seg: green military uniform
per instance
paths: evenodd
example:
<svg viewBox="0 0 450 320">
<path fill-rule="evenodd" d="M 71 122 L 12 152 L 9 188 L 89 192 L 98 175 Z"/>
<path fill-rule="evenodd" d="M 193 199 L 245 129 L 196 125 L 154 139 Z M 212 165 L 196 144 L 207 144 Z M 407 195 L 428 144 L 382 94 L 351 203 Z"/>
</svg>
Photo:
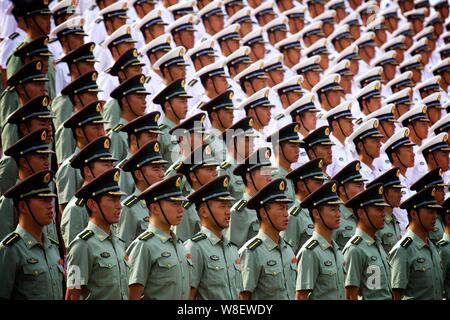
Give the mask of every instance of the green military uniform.
<svg viewBox="0 0 450 320">
<path fill-rule="evenodd" d="M 104 128 L 109 131 L 117 125 L 120 124 L 121 114 L 121 109 L 119 103 L 116 99 L 111 98 L 111 99 L 106 102 L 103 108 L 103 114 L 102 112 L 103 117 L 107 123 Z"/>
<path fill-rule="evenodd" d="M 137 197 L 141 191 L 135 190 L 133 194 L 129 197 L 123 201 L 123 208 L 122 208 L 120 221 L 118 225 L 118 236 L 125 241 L 125 246 L 127 247 L 141 234 L 148 229 L 149 216 L 148 215 L 148 210 L 145 204 L 145 201 L 139 200 Z"/>
<path fill-rule="evenodd" d="M 444 277 L 444 296 L 448 301 L 450 298 L 450 244 L 450 235 L 446 233 L 445 232 L 443 237 L 437 244 L 439 247 L 439 253 L 442 260 L 443 271 Z"/>
<path fill-rule="evenodd" d="M 206 136 L 206 141 L 211 147 L 213 151 L 213 155 L 220 163 L 224 161 L 225 160 L 227 156 L 226 147 L 224 142 L 222 139 L 222 132 L 219 130 L 215 128 L 211 127 L 208 131 L 207 138 Z"/>
<path fill-rule="evenodd" d="M 66 249 L 80 232 L 86 228 L 89 222 L 89 216 L 87 211 L 84 205 L 84 200 L 73 197 L 67 204 L 62 215 L 61 224 L 61 232 Z"/>
<path fill-rule="evenodd" d="M 438 244 L 436 243 L 441 240 L 444 234 L 444 225 L 441 217 L 439 216 L 438 216 L 435 223 L 435 227 L 433 231 L 428 232 L 428 237 L 434 244 Z"/>
<path fill-rule="evenodd" d="M 177 236 L 182 243 L 186 241 L 199 232 L 201 227 L 199 218 L 195 207 L 189 201 L 183 204 L 184 209 L 184 213 L 182 221 L 179 225 L 173 227 L 173 231 Z"/>
<path fill-rule="evenodd" d="M 341 214 L 340 225 L 338 229 L 334 230 L 333 234 L 333 238 L 336 242 L 341 250 L 343 249 L 350 239 L 354 234 L 356 229 L 357 220 L 355 216 L 351 210 L 343 205 L 340 205 L 339 208 Z"/>
<path fill-rule="evenodd" d="M 218 175 L 228 175 L 230 178 L 230 192 L 232 196 L 236 199 L 242 199 L 245 189 L 245 187 L 242 178 L 233 174 L 233 170 L 236 168 L 237 164 L 236 160 L 228 154 L 225 161 L 221 163 L 218 169 Z"/>
<path fill-rule="evenodd" d="M 122 190 L 127 194 L 132 194 L 134 193 L 136 188 L 135 183 L 133 177 L 131 173 L 121 170 L 120 181 L 119 179 L 119 184 Z M 117 168 L 122 169 L 123 166 L 126 161 L 128 161 L 132 154 L 128 154 L 128 156 L 119 162 L 116 166 Z"/>
<path fill-rule="evenodd" d="M 286 192 L 285 190 L 286 195 L 288 198 L 293 200 L 296 198 L 295 191 L 294 183 L 290 179 L 286 179 Z M 273 180 L 281 178 L 285 179 L 287 174 L 289 173 L 284 168 L 280 167 L 279 166 L 272 176 L 272 178 Z"/>
<path fill-rule="evenodd" d="M 72 198 L 77 190 L 82 186 L 83 178 L 79 170 L 74 169 L 70 164 L 71 159 L 77 154 L 78 154 L 80 150 L 77 147 L 73 155 L 67 159 L 59 166 L 58 170 L 55 175 L 56 187 L 57 188 L 58 200 L 60 204 L 64 204 L 69 202 Z"/>
<path fill-rule="evenodd" d="M 228 239 L 239 248 L 240 248 L 250 239 L 254 238 L 257 234 L 259 230 L 259 221 L 255 210 L 248 209 L 246 205 L 250 197 L 246 192 L 242 195 L 244 196 L 232 206 L 230 216 L 230 224 L 229 228 L 224 231 Z"/>
<path fill-rule="evenodd" d="M 63 122 L 73 114 L 73 105 L 68 95 L 63 95 L 60 93 L 52 100 L 51 109 L 55 116 L 55 119 L 53 120 L 55 129 L 57 130 L 62 126 Z"/>
<path fill-rule="evenodd" d="M 3 155 L 4 156 L 0 158 L 0 175 L 1 179 L 0 190 L 0 194 L 3 194 L 10 188 L 14 185 L 18 178 L 18 169 L 16 161 L 11 157 Z"/>
<path fill-rule="evenodd" d="M 381 241 L 383 247 L 387 255 L 395 244 L 400 240 L 401 236 L 399 223 L 396 217 L 392 214 L 386 214 L 384 219 L 385 221 L 384 228 L 377 232 L 377 236 Z"/>
<path fill-rule="evenodd" d="M 190 286 L 197 289 L 197 300 L 238 300 L 242 287 L 241 269 L 239 256 L 237 248 L 228 241 L 227 238 L 220 239 L 215 234 L 203 226 L 199 233 L 185 243 L 190 270 Z"/>
<path fill-rule="evenodd" d="M 45 232 L 42 232 L 42 238 L 40 242 L 29 232 L 22 225 L 18 225 L 13 233 L 9 234 L 0 245 L 0 297 L 4 299 L 22 300 L 22 299 L 61 300 L 63 297 L 63 282 L 64 272 L 58 251 L 57 242 L 48 237 Z M 53 175 L 51 171 L 45 170 L 30 176 L 5 193 L 6 198 L 21 201 L 27 201 L 31 198 L 52 198 L 56 197 L 48 185 L 52 179 Z M 33 211 L 29 207 L 29 214 L 35 219 Z"/>
<path fill-rule="evenodd" d="M 300 203 L 296 198 L 294 205 L 289 209 L 289 217 L 288 228 L 280 233 L 280 234 L 292 247 L 294 253 L 297 253 L 307 240 L 312 236 L 314 229 L 313 221 L 310 216 L 309 210 L 305 208 L 301 208 Z"/>
<path fill-rule="evenodd" d="M 161 153 L 164 159 L 169 162 L 169 167 L 173 163 L 172 156 L 176 154 L 175 150 L 179 150 L 176 148 L 179 148 L 176 140 L 172 138 L 172 134 L 169 134 L 169 130 L 177 126 L 171 120 L 165 117 L 162 122 L 160 126 L 161 134 L 159 137 L 159 141 L 161 144 Z"/>
</svg>

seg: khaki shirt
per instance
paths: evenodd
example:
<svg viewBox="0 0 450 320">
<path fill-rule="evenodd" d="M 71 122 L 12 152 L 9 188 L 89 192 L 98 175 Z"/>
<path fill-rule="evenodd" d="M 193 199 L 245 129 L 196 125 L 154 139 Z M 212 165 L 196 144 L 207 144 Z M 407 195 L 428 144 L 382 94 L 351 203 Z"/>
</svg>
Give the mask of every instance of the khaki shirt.
<svg viewBox="0 0 450 320">
<path fill-rule="evenodd" d="M 293 181 L 290 179 L 286 179 L 286 176 L 288 173 L 285 169 L 277 165 L 278 170 L 272 175 L 272 179 L 274 180 L 280 178 L 285 179 L 286 183 L 286 188 L 284 192 L 286 196 L 287 197 L 292 200 L 296 199 L 295 188 Z M 293 203 L 288 206 L 292 207 Z"/>
<path fill-rule="evenodd" d="M 240 249 L 248 240 L 254 238 L 259 231 L 259 221 L 255 210 L 249 209 L 245 206 L 250 198 L 250 196 L 245 192 L 242 199 L 238 201 L 232 206 L 231 210 L 230 223 L 229 227 L 224 231 L 227 238 L 234 244 Z"/>
<path fill-rule="evenodd" d="M 401 236 L 400 230 L 400 226 L 398 221 L 394 214 L 386 214 L 384 219 L 385 223 L 383 228 L 377 232 L 377 236 L 381 241 L 383 247 L 387 255 L 396 243 L 400 240 Z"/>
<path fill-rule="evenodd" d="M 62 215 L 61 222 L 61 232 L 66 249 L 70 244 L 76 237 L 80 233 L 88 226 L 89 220 L 89 216 L 83 201 L 75 197 L 73 197 L 69 202 L 65 208 Z"/>
<path fill-rule="evenodd" d="M 444 297 L 448 300 L 450 300 L 450 244 L 450 235 L 446 233 L 444 233 L 442 240 L 438 242 L 439 249 L 439 253 L 442 260 L 442 262 L 444 273 Z"/>
<path fill-rule="evenodd" d="M 341 251 L 349 240 L 354 234 L 356 229 L 357 220 L 352 211 L 348 208 L 341 204 L 339 208 L 341 214 L 340 225 L 338 229 L 334 230 L 333 235 L 333 239 L 338 245 Z"/>
<path fill-rule="evenodd" d="M 192 237 L 199 232 L 201 227 L 199 217 L 195 205 L 187 201 L 184 205 L 184 214 L 182 219 L 179 225 L 172 227 L 173 231 L 179 240 L 183 243 Z"/>
<path fill-rule="evenodd" d="M 231 194 L 237 201 L 233 201 L 233 204 L 243 197 L 244 191 L 245 193 L 245 188 L 244 183 L 241 177 L 233 174 L 233 170 L 236 168 L 237 164 L 236 160 L 232 158 L 232 157 L 228 155 L 225 161 L 221 163 L 221 164 L 218 168 L 218 176 L 227 175 L 229 176 L 229 190 Z"/>
<path fill-rule="evenodd" d="M 220 163 L 222 163 L 225 159 L 227 155 L 226 148 L 226 146 L 222 138 L 222 132 L 219 130 L 215 128 L 211 127 L 208 132 L 208 134 L 206 138 L 206 143 L 207 143 L 211 146 L 212 152 L 213 157 Z"/>
<path fill-rule="evenodd" d="M 55 175 L 56 186 L 59 204 L 64 204 L 69 202 L 74 196 L 77 190 L 81 187 L 84 180 L 79 170 L 74 168 L 70 165 L 70 161 L 73 157 L 76 154 L 80 151 L 77 147 L 73 155 L 65 160 L 59 167 Z"/>
<path fill-rule="evenodd" d="M 174 136 L 170 135 L 168 131 L 176 126 L 172 121 L 165 117 L 160 126 L 161 133 L 159 136 L 159 141 L 161 146 L 161 150 L 160 152 L 163 158 L 168 162 L 167 166 L 170 167 L 178 159 L 180 152 L 178 144 Z"/>
</svg>

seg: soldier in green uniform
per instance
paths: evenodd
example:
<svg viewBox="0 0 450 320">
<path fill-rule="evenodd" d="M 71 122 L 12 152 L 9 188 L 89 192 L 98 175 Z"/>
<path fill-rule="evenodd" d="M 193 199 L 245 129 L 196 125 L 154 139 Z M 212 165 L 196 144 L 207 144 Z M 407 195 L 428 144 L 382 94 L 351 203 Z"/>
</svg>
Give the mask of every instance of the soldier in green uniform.
<svg viewBox="0 0 450 320">
<path fill-rule="evenodd" d="M 243 288 L 240 296 L 242 300 L 290 300 L 294 299 L 296 271 L 296 258 L 291 246 L 278 234 L 287 228 L 288 222 L 288 204 L 293 201 L 285 196 L 286 183 L 284 179 L 276 179 L 268 184 L 249 200 L 247 204 L 248 208 L 255 210 L 260 222 L 260 228 L 258 234 L 247 242 L 239 251 L 241 261 L 241 265 L 243 284 Z"/>
<path fill-rule="evenodd" d="M 123 164 L 122 169 L 125 173 L 131 174 L 136 187 L 132 195 L 125 199 L 123 203 L 123 208 L 121 214 L 121 218 L 118 224 L 118 236 L 125 241 L 126 248 L 141 234 L 148 229 L 148 223 L 149 217 L 147 208 L 144 201 L 138 199 L 139 194 L 155 183 L 164 179 L 164 167 L 167 161 L 163 159 L 160 153 L 160 145 L 158 141 L 151 141 L 144 145 Z"/>
<path fill-rule="evenodd" d="M 97 177 L 103 173 L 114 168 L 113 162 L 117 160 L 111 156 L 110 149 L 111 142 L 109 138 L 104 136 L 96 139 L 87 145 L 71 159 L 70 166 L 82 176 L 82 183 L 80 187 L 84 187 Z M 89 220 L 89 215 L 83 200 L 73 196 L 68 203 L 63 212 L 61 222 L 61 233 L 67 249 L 74 238 L 83 230 L 87 227 Z"/>
<path fill-rule="evenodd" d="M 426 299 L 441 300 L 443 297 L 443 277 L 442 262 L 436 247 L 427 237 L 429 231 L 433 230 L 437 218 L 438 210 L 443 208 L 436 201 L 434 196 L 435 188 L 429 187 L 418 192 L 401 203 L 400 208 L 406 209 L 408 213 L 409 224 L 404 236 L 394 247 L 389 254 L 389 263 L 392 269 L 391 285 L 393 290 L 393 296 L 395 300 L 405 299 L 404 300 L 414 299 L 421 300 Z"/>
<path fill-rule="evenodd" d="M 66 120 L 63 125 L 65 129 L 71 129 L 72 133 L 71 139 L 75 139 L 76 148 L 70 156 L 61 163 L 55 177 L 58 193 L 58 198 L 61 212 L 63 212 L 65 207 L 70 200 L 81 185 L 83 179 L 79 171 L 71 166 L 71 161 L 76 154 L 77 154 L 91 142 L 100 137 L 105 136 L 105 131 L 103 126 L 104 122 L 103 118 L 100 112 L 101 108 L 98 101 L 96 101 L 83 108 Z"/>
<path fill-rule="evenodd" d="M 390 206 L 385 208 L 384 227 L 378 231 L 376 236 L 381 240 L 381 243 L 387 255 L 396 243 L 401 239 L 401 232 L 399 222 L 393 212 L 393 208 L 399 208 L 401 201 L 402 194 L 401 189 L 404 188 L 399 178 L 400 176 L 400 170 L 397 168 L 392 168 L 366 185 L 367 189 L 373 185 L 381 183 L 383 186 L 383 194 L 385 201 Z"/>
<path fill-rule="evenodd" d="M 51 145 L 53 138 L 52 120 L 53 116 L 51 112 L 48 108 L 49 98 L 44 95 L 33 99 L 18 109 L 8 117 L 8 123 L 6 124 L 2 133 L 2 146 L 5 150 L 22 138 L 30 133 L 43 128 L 47 129 L 47 138 L 46 143 Z M 2 182 L 0 185 L 0 194 L 3 194 L 8 189 L 14 185 L 17 179 L 17 165 L 13 158 L 5 156 L 0 159 L 0 177 Z"/>
<path fill-rule="evenodd" d="M 48 79 L 42 70 L 42 61 L 34 61 L 25 65 L 7 80 L 7 88 L 0 94 L 0 128 L 2 133 L 10 113 L 11 114 L 20 107 L 35 97 L 47 94 L 47 90 L 45 84 L 48 80 Z"/>
<path fill-rule="evenodd" d="M 48 184 L 52 181 L 52 171 L 44 170 L 28 177 L 9 190 L 5 195 L 13 200 L 18 213 L 19 222 L 14 232 L 4 238 L 0 245 L 0 298 L 4 299 L 21 300 L 41 299 L 46 300 L 63 300 L 63 287 L 64 271 L 58 250 L 58 242 L 50 238 L 43 231 L 43 227 L 50 224 L 52 220 L 53 200 L 56 196 L 51 190 Z"/>
<path fill-rule="evenodd" d="M 159 129 L 158 120 L 160 116 L 160 112 L 156 111 L 141 116 L 130 122 L 121 128 L 121 131 L 126 133 L 128 138 L 128 144 L 127 157 L 118 163 L 116 166 L 122 170 L 120 177 L 120 184 L 121 190 L 128 194 L 135 192 L 135 180 L 133 177 L 132 171 L 124 170 L 123 167 L 124 163 L 128 161 L 140 148 L 149 142 L 157 140 L 161 132 Z M 115 134 L 111 130 L 108 135 Z"/>
<path fill-rule="evenodd" d="M 195 192 L 188 196 L 189 201 L 195 203 L 202 227 L 199 233 L 195 235 L 189 240 L 185 244 L 190 271 L 190 283 L 191 289 L 190 298 L 200 300 L 235 300 L 239 299 L 239 295 L 242 288 L 242 283 L 240 263 L 238 249 L 233 245 L 229 241 L 221 232 L 228 227 L 230 219 L 230 201 L 234 199 L 229 192 L 229 176 L 221 176 L 208 183 Z"/>
<path fill-rule="evenodd" d="M 211 147 L 207 144 L 203 144 L 203 145 L 195 149 L 189 156 L 184 159 L 176 169 L 176 173 L 184 175 L 189 186 L 185 188 L 194 191 L 198 190 L 201 187 L 214 179 L 218 176 L 217 171 L 218 163 L 214 157 L 213 158 Z M 194 206 L 190 202 L 186 202 L 184 205 L 185 212 L 181 223 L 174 227 L 173 231 L 183 243 L 200 231 L 200 220 Z"/>
<path fill-rule="evenodd" d="M 232 99 L 233 95 L 233 91 L 229 90 L 220 94 L 206 103 L 201 105 L 199 109 L 208 113 L 208 117 L 212 127 L 209 129 L 206 141 L 211 147 L 215 158 L 221 163 L 226 159 L 226 148 L 223 136 L 224 131 L 233 124 L 234 116 L 234 108 Z"/>
<path fill-rule="evenodd" d="M 176 147 L 177 143 L 175 139 L 169 134 L 169 130 L 180 124 L 180 123 L 186 116 L 188 108 L 188 99 L 192 97 L 185 92 L 185 80 L 180 79 L 172 82 L 159 92 L 156 95 L 153 99 L 153 103 L 160 105 L 163 111 L 165 116 L 160 126 L 162 133 L 159 138 L 161 145 L 161 153 L 164 159 L 168 161 L 169 166 L 174 163 L 178 156 L 178 151 Z"/>
<path fill-rule="evenodd" d="M 294 253 L 297 253 L 306 241 L 312 236 L 314 229 L 314 225 L 309 212 L 308 209 L 301 207 L 301 202 L 309 195 L 323 185 L 325 178 L 322 170 L 323 160 L 319 158 L 311 160 L 287 174 L 286 178 L 293 182 L 295 193 L 295 198 L 294 203 L 289 210 L 289 221 L 287 229 L 281 232 L 281 236 L 292 246 Z"/>
<path fill-rule="evenodd" d="M 357 226 L 355 234 L 346 245 L 343 251 L 344 257 L 344 265 L 346 276 L 345 284 L 346 290 L 346 296 L 348 300 L 355 300 L 359 299 L 368 300 L 392 300 L 392 290 L 390 285 L 391 273 L 386 254 L 376 233 L 384 227 L 385 208 L 390 206 L 384 201 L 383 192 L 383 186 L 380 184 L 375 184 L 359 193 L 346 202 L 346 206 L 353 209 L 354 213 L 357 218 Z"/>
<path fill-rule="evenodd" d="M 272 165 L 270 161 L 271 152 L 269 148 L 261 148 L 254 152 L 233 170 L 233 174 L 241 178 L 245 186 L 245 190 L 242 198 L 237 201 L 231 208 L 230 227 L 225 231 L 228 239 L 239 248 L 240 248 L 250 239 L 256 236 L 259 230 L 259 222 L 256 211 L 247 207 L 248 200 L 255 195 L 266 185 L 272 181 Z"/>
<path fill-rule="evenodd" d="M 177 225 L 181 222 L 184 210 L 182 204 L 185 199 L 180 190 L 181 182 L 181 175 L 174 175 L 149 187 L 139 195 L 138 200 L 145 200 L 149 213 L 149 228 L 131 244 L 127 251 L 130 265 L 129 292 L 129 298 L 133 300 L 142 299 L 158 299 L 162 300 L 171 299 L 175 300 L 188 299 L 190 290 L 189 271 L 185 248 L 180 244 L 176 235 L 170 230 L 172 226 Z"/>
<path fill-rule="evenodd" d="M 95 48 L 95 43 L 89 42 L 78 47 L 72 50 L 62 57 L 59 61 L 59 63 L 66 62 L 70 75 L 71 81 L 75 81 L 80 76 L 89 72 L 95 71 L 94 65 L 96 61 L 97 62 L 93 53 Z"/>
<path fill-rule="evenodd" d="M 337 183 L 334 181 L 329 181 L 305 198 L 301 204 L 301 208 L 307 208 L 309 211 L 314 224 L 314 231 L 312 236 L 303 246 L 297 255 L 298 264 L 297 266 L 296 299 L 301 300 L 311 299 L 312 300 L 344 300 L 345 296 L 344 281 L 343 256 L 337 244 L 332 238 L 332 232 L 339 227 L 340 221 L 340 216 L 339 205 L 343 203 L 338 196 L 337 191 Z"/>
<path fill-rule="evenodd" d="M 299 145 L 301 141 L 298 132 L 299 125 L 296 123 L 292 123 L 283 127 L 267 138 L 267 141 L 272 143 L 273 148 L 275 155 L 275 159 L 277 167 L 272 179 L 283 178 L 292 171 L 291 166 L 294 163 L 298 161 L 300 153 Z M 285 193 L 288 198 L 294 200 L 295 198 L 295 188 L 292 180 L 288 179 Z"/>
<path fill-rule="evenodd" d="M 442 169 L 438 168 L 434 168 L 420 178 L 413 184 L 411 185 L 410 189 L 417 192 L 427 187 L 434 187 L 435 191 L 434 195 L 437 203 L 441 206 L 444 201 L 445 197 L 445 192 L 444 188 L 448 187 L 449 185 L 444 183 L 442 176 Z M 434 229 L 428 233 L 428 237 L 435 245 L 440 239 L 441 241 L 444 231 L 444 223 L 440 214 L 439 216 L 438 214 Z"/>
<path fill-rule="evenodd" d="M 230 185 L 229 189 L 232 196 L 237 200 L 242 198 L 245 190 L 244 182 L 241 177 L 233 174 L 233 171 L 237 165 L 243 162 L 250 154 L 254 148 L 254 138 L 256 135 L 253 129 L 253 119 L 250 117 L 245 117 L 234 124 L 223 132 L 223 140 L 226 144 L 226 157 L 225 161 L 221 163 L 218 169 L 219 175 L 228 175 L 230 179 Z"/>
<path fill-rule="evenodd" d="M 7 158 L 15 162 L 16 166 L 16 171 L 14 172 L 15 178 L 13 185 L 39 171 L 50 169 L 50 156 L 53 152 L 47 142 L 47 133 L 46 129 L 40 129 L 22 138 L 5 151 L 5 156 L 1 159 Z M 13 199 L 6 197 L 4 194 L 0 199 L 0 238 L 4 238 L 8 234 L 14 230 L 18 222 L 17 218 L 17 213 L 14 207 Z M 56 233 L 50 233 L 57 240 Z"/>
<path fill-rule="evenodd" d="M 365 180 L 360 173 L 360 161 L 353 161 L 340 170 L 332 179 L 337 182 L 338 188 L 338 194 L 341 200 L 345 202 L 364 190 L 364 184 Z M 341 215 L 340 227 L 333 231 L 333 238 L 342 250 L 351 237 L 354 235 L 357 223 L 357 219 L 351 208 L 347 208 L 343 203 L 339 207 Z"/>
<path fill-rule="evenodd" d="M 445 224 L 443 237 L 437 244 L 439 248 L 439 253 L 442 260 L 443 271 L 444 279 L 444 296 L 448 301 L 450 298 L 450 238 L 450 197 L 442 204 L 443 209 L 441 212 L 441 217 Z"/>
<path fill-rule="evenodd" d="M 332 164 L 333 158 L 332 147 L 334 144 L 330 139 L 330 128 L 327 126 L 322 126 L 313 131 L 305 137 L 300 145 L 306 151 L 309 158 L 311 160 L 318 158 L 321 158 L 323 161 L 323 167 L 322 169 L 328 180 L 330 180 L 326 170 L 329 165 Z"/>
<path fill-rule="evenodd" d="M 83 200 L 89 215 L 89 222 L 87 227 L 72 241 L 68 250 L 67 262 L 68 274 L 66 300 L 124 300 L 128 299 L 127 285 L 129 268 L 126 259 L 123 241 L 117 237 L 111 226 L 119 221 L 120 217 L 121 204 L 120 200 L 123 195 L 118 185 L 120 171 L 116 169 L 111 169 L 99 176 L 76 192 L 76 197 Z"/>
</svg>

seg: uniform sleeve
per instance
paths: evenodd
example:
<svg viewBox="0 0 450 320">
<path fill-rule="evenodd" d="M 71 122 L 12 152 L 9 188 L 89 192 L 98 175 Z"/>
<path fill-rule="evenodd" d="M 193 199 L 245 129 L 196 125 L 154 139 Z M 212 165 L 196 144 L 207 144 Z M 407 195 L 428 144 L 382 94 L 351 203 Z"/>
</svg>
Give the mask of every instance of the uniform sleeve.
<svg viewBox="0 0 450 320">
<path fill-rule="evenodd" d="M 18 128 L 16 124 L 6 123 L 2 129 L 1 140 L 3 150 L 7 150 L 8 148 L 19 140 Z"/>
<path fill-rule="evenodd" d="M 10 199 L 3 196 L 0 199 L 0 240 L 4 238 L 9 234 L 14 231 L 15 227 L 15 218 L 16 212 L 14 208 L 13 201 Z"/>
<path fill-rule="evenodd" d="M 349 246 L 344 252 L 344 271 L 346 275 L 345 278 L 345 286 L 352 286 L 361 287 L 362 276 L 364 265 L 364 257 L 360 249 L 354 246 Z"/>
<path fill-rule="evenodd" d="M 297 271 L 296 291 L 305 290 L 313 290 L 319 273 L 319 267 L 317 259 L 314 254 L 313 250 L 306 249 L 299 251 Z"/>
<path fill-rule="evenodd" d="M 202 253 L 198 244 L 196 244 L 190 240 L 185 243 L 185 247 L 187 252 L 187 257 L 189 265 L 190 277 L 190 286 L 194 288 L 198 288 L 202 278 L 204 267 L 204 262 Z"/>
<path fill-rule="evenodd" d="M 92 260 L 90 256 L 89 249 L 87 242 L 88 241 L 77 238 L 71 244 L 67 258 L 68 277 L 67 282 L 67 287 L 77 288 L 88 284 L 92 268 Z"/>
<path fill-rule="evenodd" d="M 289 220 L 287 229 L 281 233 L 281 235 L 285 241 L 289 243 L 292 247 L 292 250 L 296 253 L 297 253 L 299 248 L 300 232 L 299 228 L 298 219 L 296 216 L 289 215 Z"/>
<path fill-rule="evenodd" d="M 127 155 L 128 149 L 128 143 L 123 139 L 119 133 L 113 131 L 109 131 L 107 135 L 111 140 L 111 150 L 110 150 L 113 157 L 120 160 L 125 159 Z"/>
<path fill-rule="evenodd" d="M 88 223 L 87 218 L 84 212 L 78 207 L 75 205 L 73 206 L 67 206 L 64 211 L 62 220 L 61 224 L 62 228 L 62 235 L 67 248 L 71 243 L 77 236 L 81 232 L 85 229 Z"/>
<path fill-rule="evenodd" d="M 60 126 L 57 130 L 55 134 L 55 150 L 58 163 L 62 163 L 66 159 L 72 154 L 76 148 L 75 142 L 71 128 L 65 128 L 64 126 Z"/>
<path fill-rule="evenodd" d="M 15 185 L 16 182 L 18 177 L 17 173 L 18 171 L 17 165 L 13 158 L 8 156 L 4 156 L 0 158 L 0 178 L 1 182 L 0 187 L 0 195 L 5 193 L 8 189 Z M 4 146 L 2 150 L 5 150 Z M 2 142 L 3 144 L 3 139 Z"/>
<path fill-rule="evenodd" d="M 129 281 L 128 283 L 129 285 L 136 284 L 140 284 L 145 286 L 147 282 L 151 272 L 152 261 L 151 260 L 151 255 L 149 249 L 145 246 L 145 242 L 137 240 L 131 244 L 127 251 L 128 257 L 129 255 L 128 261 L 130 265 Z"/>
<path fill-rule="evenodd" d="M 391 287 L 394 289 L 406 289 L 408 283 L 409 275 L 409 271 L 407 250 L 400 247 L 394 247 L 389 254 L 389 263 L 391 267 Z"/>
<path fill-rule="evenodd" d="M 137 235 L 135 234 L 137 229 L 136 225 L 137 223 L 135 218 L 132 213 L 132 209 L 124 206 L 121 212 L 120 219 L 117 230 L 118 237 L 125 241 L 125 247 L 128 247 Z"/>
<path fill-rule="evenodd" d="M 241 266 L 241 270 L 243 286 L 243 291 L 253 292 L 257 286 L 260 276 L 261 271 L 259 266 L 257 262 L 257 255 L 255 251 L 245 248 L 240 252 Z"/>
<path fill-rule="evenodd" d="M 64 204 L 69 202 L 74 195 L 78 186 L 76 184 L 77 179 L 76 174 L 77 174 L 76 170 L 69 165 L 70 164 L 64 163 L 66 164 L 61 165 L 57 173 L 56 178 L 56 183 L 58 194 L 58 199 L 60 204 Z"/>
<path fill-rule="evenodd" d="M 16 276 L 19 268 L 19 258 L 14 248 L 10 247 L 6 247 L 0 244 L 0 298 L 5 299 L 10 299 L 14 288 Z"/>
</svg>

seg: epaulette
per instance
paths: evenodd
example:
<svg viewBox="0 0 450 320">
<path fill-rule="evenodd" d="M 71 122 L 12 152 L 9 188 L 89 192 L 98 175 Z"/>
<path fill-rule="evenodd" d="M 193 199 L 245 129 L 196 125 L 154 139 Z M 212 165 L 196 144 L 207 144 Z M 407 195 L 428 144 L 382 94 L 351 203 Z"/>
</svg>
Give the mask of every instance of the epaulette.
<svg viewBox="0 0 450 320">
<path fill-rule="evenodd" d="M 147 231 L 145 232 L 140 236 L 139 237 L 138 239 L 141 240 L 146 241 L 152 238 L 155 234 L 153 232 Z"/>
<path fill-rule="evenodd" d="M 118 240 L 124 243 L 125 243 L 125 240 L 121 239 L 123 238 L 118 237 Z"/>
<path fill-rule="evenodd" d="M 443 239 L 442 239 L 438 241 L 437 244 L 438 246 L 443 247 L 444 247 L 449 244 L 449 242 Z"/>
<path fill-rule="evenodd" d="M 80 207 L 83 206 L 84 206 L 84 199 L 80 198 L 81 199 L 77 199 L 75 203 L 76 205 Z"/>
<path fill-rule="evenodd" d="M 357 245 L 363 240 L 362 237 L 358 236 L 356 236 L 351 242 L 352 244 Z"/>
<path fill-rule="evenodd" d="M 247 201 L 245 200 L 240 200 L 236 205 L 235 210 L 236 208 L 236 211 L 240 212 L 245 206 L 247 203 Z"/>
<path fill-rule="evenodd" d="M 110 130 L 114 131 L 112 132 L 118 132 L 123 128 L 123 124 L 118 124 Z"/>
<path fill-rule="evenodd" d="M 199 233 L 195 235 L 190 239 L 194 242 L 198 242 L 202 240 L 207 239 L 207 238 L 206 234 L 203 233 Z"/>
<path fill-rule="evenodd" d="M 260 239 L 259 238 L 255 238 L 252 242 L 247 245 L 247 248 L 250 250 L 254 250 L 264 242 Z"/>
<path fill-rule="evenodd" d="M 5 246 L 10 247 L 14 244 L 20 239 L 20 235 L 18 233 L 14 232 L 15 233 L 10 234 L 7 238 L 3 240 L 2 244 Z"/>
<path fill-rule="evenodd" d="M 183 207 L 186 209 L 190 208 L 193 203 L 188 201 L 186 201 L 183 203 Z"/>
<path fill-rule="evenodd" d="M 85 230 L 85 231 L 81 233 L 78 237 L 84 240 L 87 240 L 94 235 L 94 232 L 91 230 Z"/>
<path fill-rule="evenodd" d="M 408 248 L 413 241 L 411 237 L 407 237 L 401 242 L 401 246 L 404 248 Z"/>
<path fill-rule="evenodd" d="M 284 114 L 277 114 L 279 115 L 275 116 L 274 120 L 275 118 L 275 120 L 279 120 L 283 118 L 284 116 Z"/>
<path fill-rule="evenodd" d="M 226 161 L 224 161 L 220 166 L 221 169 L 226 169 L 230 167 L 231 165 L 232 164 Z"/>
<path fill-rule="evenodd" d="M 313 240 L 305 247 L 309 250 L 311 250 L 315 248 L 319 243 L 317 240 Z"/>
<path fill-rule="evenodd" d="M 161 130 L 167 128 L 167 125 L 165 124 L 160 124 L 159 126 L 159 130 L 160 128 Z"/>
<path fill-rule="evenodd" d="M 56 240 L 50 237 L 48 237 L 49 241 L 54 244 L 54 245 L 59 246 L 59 242 Z"/>
<path fill-rule="evenodd" d="M 16 32 L 12 32 L 14 33 L 10 34 L 8 38 L 12 40 L 18 37 L 19 35 L 20 34 Z"/>
<path fill-rule="evenodd" d="M 188 86 L 193 87 L 191 86 L 195 85 L 196 82 L 197 84 L 198 80 L 194 79 L 192 79 L 188 84 Z"/>
<path fill-rule="evenodd" d="M 117 166 L 118 168 L 122 169 L 123 165 L 126 163 L 127 159 L 124 159 L 118 163 Z"/>
<path fill-rule="evenodd" d="M 300 214 L 301 208 L 297 206 L 293 208 L 292 207 L 292 211 L 291 209 L 289 213 L 291 216 L 298 216 L 299 212 Z"/>
<path fill-rule="evenodd" d="M 125 200 L 123 203 L 126 207 L 130 208 L 135 204 L 138 202 L 138 197 L 137 197 L 133 195 L 126 199 Z"/>
</svg>

